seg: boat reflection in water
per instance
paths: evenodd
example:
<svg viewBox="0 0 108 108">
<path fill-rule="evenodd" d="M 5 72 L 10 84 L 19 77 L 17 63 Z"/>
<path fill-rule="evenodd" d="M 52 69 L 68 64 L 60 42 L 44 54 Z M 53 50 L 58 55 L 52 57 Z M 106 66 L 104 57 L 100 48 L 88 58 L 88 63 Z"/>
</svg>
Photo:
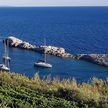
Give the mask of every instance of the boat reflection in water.
<svg viewBox="0 0 108 108">
<path fill-rule="evenodd" d="M 39 75 L 40 79 L 45 80 L 43 79 L 48 79 L 49 76 L 51 79 L 52 68 L 48 68 L 40 67 L 35 67 L 35 72 L 34 76 L 37 75 Z"/>
</svg>

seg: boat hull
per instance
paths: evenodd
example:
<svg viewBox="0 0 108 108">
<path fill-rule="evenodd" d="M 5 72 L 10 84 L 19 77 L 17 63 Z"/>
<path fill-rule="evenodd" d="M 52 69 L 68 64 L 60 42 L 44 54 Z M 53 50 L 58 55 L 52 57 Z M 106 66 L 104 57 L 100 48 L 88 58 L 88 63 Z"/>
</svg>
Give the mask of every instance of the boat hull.
<svg viewBox="0 0 108 108">
<path fill-rule="evenodd" d="M 36 63 L 38 62 L 34 63 L 34 66 L 47 68 L 52 68 L 52 65 L 47 63 Z"/>
<path fill-rule="evenodd" d="M 6 67 L 4 64 L 0 64 L 0 70 L 3 71 L 10 71 L 10 68 Z"/>
<path fill-rule="evenodd" d="M 7 56 L 3 56 L 4 61 L 5 60 L 9 60 L 10 62 L 11 58 Z"/>
</svg>

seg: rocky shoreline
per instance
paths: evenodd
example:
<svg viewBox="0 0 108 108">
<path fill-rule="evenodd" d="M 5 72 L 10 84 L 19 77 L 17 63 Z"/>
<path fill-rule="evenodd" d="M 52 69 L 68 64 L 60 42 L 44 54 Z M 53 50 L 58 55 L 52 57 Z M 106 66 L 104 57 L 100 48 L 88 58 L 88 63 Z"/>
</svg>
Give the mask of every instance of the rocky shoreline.
<svg viewBox="0 0 108 108">
<path fill-rule="evenodd" d="M 23 41 L 15 37 L 11 36 L 6 39 L 7 40 L 8 40 L 10 48 L 11 47 L 12 47 L 24 49 L 34 51 L 41 53 L 47 52 L 46 53 L 48 54 L 60 57 L 67 58 L 72 58 L 80 60 L 83 60 L 93 63 L 104 66 L 108 66 L 108 54 L 71 54 L 66 52 L 64 48 L 57 47 L 53 46 L 38 46 L 30 44 L 29 42 Z"/>
</svg>

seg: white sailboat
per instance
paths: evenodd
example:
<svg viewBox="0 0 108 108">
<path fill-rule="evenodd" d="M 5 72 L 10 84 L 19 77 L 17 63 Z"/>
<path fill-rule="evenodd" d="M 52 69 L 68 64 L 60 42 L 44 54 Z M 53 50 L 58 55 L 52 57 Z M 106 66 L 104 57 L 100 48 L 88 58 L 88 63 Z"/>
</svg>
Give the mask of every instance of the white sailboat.
<svg viewBox="0 0 108 108">
<path fill-rule="evenodd" d="M 9 69 L 5 64 L 0 64 L 0 70 L 5 71 L 10 71 L 10 67 Z"/>
<path fill-rule="evenodd" d="M 9 60 L 10 62 L 11 59 L 8 54 L 9 52 L 8 47 L 9 49 L 9 44 L 8 40 L 4 40 L 3 44 L 4 42 L 5 53 L 3 57 L 4 60 Z"/>
<path fill-rule="evenodd" d="M 34 63 L 34 66 L 47 68 L 52 68 L 52 65 L 46 62 L 46 40 L 44 38 L 44 60 L 38 60 L 38 61 Z"/>
<path fill-rule="evenodd" d="M 4 43 L 5 53 L 3 57 L 4 63 L 5 64 L 0 64 L 0 70 L 5 71 L 10 71 L 9 64 L 9 62 L 11 59 L 8 55 L 7 49 L 8 45 L 8 41 L 7 44 L 5 40 Z"/>
</svg>

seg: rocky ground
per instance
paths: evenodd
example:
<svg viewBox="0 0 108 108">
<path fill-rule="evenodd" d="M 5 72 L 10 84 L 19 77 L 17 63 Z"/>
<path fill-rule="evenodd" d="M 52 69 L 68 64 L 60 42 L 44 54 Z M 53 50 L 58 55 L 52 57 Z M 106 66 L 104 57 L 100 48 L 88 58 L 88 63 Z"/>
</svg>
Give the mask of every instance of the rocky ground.
<svg viewBox="0 0 108 108">
<path fill-rule="evenodd" d="M 53 46 L 39 46 L 33 45 L 28 42 L 23 41 L 15 37 L 11 36 L 6 39 L 7 41 L 8 39 L 9 45 L 10 47 L 14 47 L 19 48 L 30 50 L 42 53 L 44 53 L 44 52 L 48 54 L 60 57 L 68 58 L 72 58 L 76 59 L 83 60 L 93 63 L 104 66 L 108 66 L 108 54 L 71 54 L 66 52 L 64 48 L 57 47 Z"/>
</svg>

